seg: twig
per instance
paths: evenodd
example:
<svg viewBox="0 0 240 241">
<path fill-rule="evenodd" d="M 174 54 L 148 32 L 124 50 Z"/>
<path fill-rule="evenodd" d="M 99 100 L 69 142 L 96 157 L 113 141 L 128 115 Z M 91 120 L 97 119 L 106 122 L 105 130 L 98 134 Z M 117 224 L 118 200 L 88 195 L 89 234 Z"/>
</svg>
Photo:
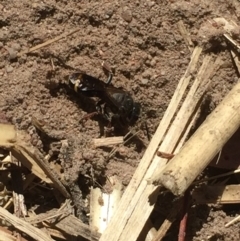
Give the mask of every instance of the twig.
<svg viewBox="0 0 240 241">
<path fill-rule="evenodd" d="M 219 161 L 222 153 L 222 149 L 221 149 L 218 154 L 218 157 L 216 163 L 217 165 Z"/>
<path fill-rule="evenodd" d="M 123 142 L 123 146 L 124 145 L 129 141 L 140 132 L 140 130 L 138 131 L 134 133 L 133 134 L 130 130 L 123 138 L 125 141 Z M 115 154 L 118 149 L 117 147 L 115 148 L 113 148 L 110 153 L 109 152 L 108 159 L 109 159 Z M 131 134 L 132 134 L 128 139 L 127 137 Z"/>
<path fill-rule="evenodd" d="M 240 215 L 238 216 L 226 224 L 225 223 L 225 227 L 228 227 L 239 221 L 240 221 Z"/>
<path fill-rule="evenodd" d="M 63 218 L 57 222 L 53 224 L 49 224 L 49 227 L 52 228 L 54 227 L 61 231 L 62 231 L 68 235 L 71 235 L 71 237 L 79 237 L 79 236 L 83 237 L 88 240 L 94 241 L 98 241 L 100 236 L 100 234 L 93 229 L 91 228 L 87 225 L 81 222 L 79 219 L 72 215 L 70 215 L 68 216 Z"/>
<path fill-rule="evenodd" d="M 48 232 L 51 236 L 61 240 L 71 240 L 71 236 L 70 235 L 66 235 L 66 233 L 62 231 L 60 231 L 56 229 L 51 228 L 47 228 Z"/>
<path fill-rule="evenodd" d="M 1 240 L 8 241 L 18 241 L 17 237 L 15 236 L 14 231 L 12 232 L 8 230 L 8 229 L 4 227 L 0 227 L 0 234 Z M 23 237 L 21 237 L 21 241 L 30 241 L 28 240 Z"/>
<path fill-rule="evenodd" d="M 240 52 L 240 45 L 234 40 L 233 39 L 229 34 L 223 34 L 223 35 L 232 46 L 235 47 L 238 52 Z"/>
<path fill-rule="evenodd" d="M 37 45 L 27 50 L 23 51 L 18 54 L 18 57 L 20 57 L 25 54 L 29 53 L 44 47 L 62 39 L 63 38 L 73 34 L 80 30 L 80 28 L 76 29 L 68 33 L 65 33 L 59 36 L 52 39 L 48 40 L 45 42 Z"/>
<path fill-rule="evenodd" d="M 101 138 L 97 138 L 93 139 L 93 143 L 95 147 L 106 146 L 121 144 L 122 144 L 124 140 L 123 136 L 116 136 L 118 137 L 113 137 Z"/>
<path fill-rule="evenodd" d="M 69 197 L 69 193 L 68 192 L 58 177 L 57 173 L 53 172 L 47 164 L 43 159 L 37 157 L 36 152 L 38 150 L 35 150 L 35 153 L 33 153 L 26 147 L 18 145 L 16 145 L 12 148 L 12 152 L 18 160 L 20 160 L 22 163 L 27 156 L 28 161 L 29 160 L 32 160 L 34 166 L 34 164 L 36 164 L 40 167 L 52 182 L 53 184 L 63 195 L 64 196 L 68 198 Z"/>
<path fill-rule="evenodd" d="M 14 214 L 18 217 L 26 216 L 27 214 L 26 206 L 25 205 L 24 200 L 23 189 L 23 185 L 22 174 L 20 169 L 21 165 L 21 162 L 17 161 L 11 154 L 12 159 L 12 163 L 13 163 L 18 167 L 20 168 L 12 170 L 11 169 L 11 174 L 13 190 L 13 198 L 14 210 Z"/>
<path fill-rule="evenodd" d="M 187 30 L 182 20 L 181 19 L 178 23 L 179 30 L 185 42 L 188 47 L 188 49 L 192 52 L 194 44 L 193 43 L 190 37 L 190 35 Z"/>
<path fill-rule="evenodd" d="M 50 222 L 52 220 L 50 219 L 55 219 L 62 215 L 66 216 L 70 214 L 68 210 L 64 210 L 58 211 L 60 210 L 53 210 L 55 211 L 51 211 L 46 213 L 39 214 L 32 217 L 29 217 L 25 218 L 26 221 L 31 224 L 35 224 L 40 223 L 46 221 Z"/>
<path fill-rule="evenodd" d="M 223 174 L 218 175 L 208 178 L 203 179 L 198 181 L 193 182 L 192 185 L 194 185 L 209 181 L 210 180 L 212 180 L 223 177 L 236 174 L 239 173 L 240 173 L 240 169 L 236 169 L 238 170 L 228 172 Z"/>
<path fill-rule="evenodd" d="M 162 240 L 171 226 L 172 224 L 175 220 L 179 212 L 180 204 L 181 206 L 182 202 L 183 201 L 179 200 L 173 205 L 173 207 L 171 211 L 167 217 L 162 224 L 153 240 L 154 241 L 158 241 Z"/>
</svg>

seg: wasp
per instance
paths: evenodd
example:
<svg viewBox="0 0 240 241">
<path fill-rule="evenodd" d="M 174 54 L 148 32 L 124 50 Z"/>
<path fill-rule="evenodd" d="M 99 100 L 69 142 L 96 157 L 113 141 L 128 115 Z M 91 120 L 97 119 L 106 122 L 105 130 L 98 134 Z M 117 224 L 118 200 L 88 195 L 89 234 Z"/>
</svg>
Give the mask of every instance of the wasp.
<svg viewBox="0 0 240 241">
<path fill-rule="evenodd" d="M 87 97 L 97 97 L 100 99 L 96 105 L 96 112 L 92 113 L 86 116 L 92 116 L 96 114 L 102 114 L 110 123 L 113 118 L 118 118 L 122 125 L 132 125 L 136 122 L 140 115 L 140 104 L 135 102 L 129 92 L 125 91 L 122 89 L 114 87 L 111 82 L 113 76 L 111 72 L 109 72 L 109 76 L 106 82 L 80 71 L 71 74 L 68 78 L 68 85 L 77 93 L 83 95 Z"/>
</svg>

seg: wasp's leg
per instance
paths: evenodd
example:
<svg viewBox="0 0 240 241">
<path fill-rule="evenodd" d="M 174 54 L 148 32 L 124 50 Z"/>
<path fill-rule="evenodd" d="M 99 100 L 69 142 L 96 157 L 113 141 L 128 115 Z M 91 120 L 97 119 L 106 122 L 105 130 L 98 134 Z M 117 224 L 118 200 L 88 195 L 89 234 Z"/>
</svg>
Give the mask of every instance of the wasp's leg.
<svg viewBox="0 0 240 241">
<path fill-rule="evenodd" d="M 105 102 L 101 100 L 96 104 L 96 111 L 85 115 L 79 120 L 81 121 L 86 120 L 91 118 L 97 115 L 103 115 L 102 109 L 101 105 Z"/>
<path fill-rule="evenodd" d="M 90 113 L 83 116 L 80 120 L 80 122 L 83 122 L 83 120 L 86 120 L 91 118 L 97 115 L 99 115 L 99 112 L 97 111 Z"/>
<path fill-rule="evenodd" d="M 108 108 L 110 107 L 105 104 L 104 106 L 103 113 L 104 118 L 110 122 L 111 124 L 113 114 L 112 113 L 110 108 Z"/>
<path fill-rule="evenodd" d="M 106 101 L 101 100 L 97 102 L 96 106 L 96 110 L 98 113 L 103 115 L 102 106 L 105 102 Z"/>
<path fill-rule="evenodd" d="M 109 136 L 112 135 L 114 128 L 112 124 L 112 117 L 113 115 L 109 107 L 105 104 L 104 106 L 103 115 L 104 117 L 108 122 L 107 126 L 105 128 L 105 136 Z"/>
</svg>

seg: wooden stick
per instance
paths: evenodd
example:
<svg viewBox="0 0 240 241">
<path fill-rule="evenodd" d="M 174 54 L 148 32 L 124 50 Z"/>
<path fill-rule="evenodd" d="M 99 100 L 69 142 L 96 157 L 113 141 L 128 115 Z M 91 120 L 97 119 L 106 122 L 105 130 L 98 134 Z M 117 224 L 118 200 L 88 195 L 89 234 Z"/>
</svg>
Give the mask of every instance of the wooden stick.
<svg viewBox="0 0 240 241">
<path fill-rule="evenodd" d="M 34 147 L 29 144 L 28 144 L 24 141 L 29 139 L 29 137 L 27 133 L 23 131 L 17 131 L 14 126 L 15 125 L 4 124 L 0 124 L 0 146 L 5 147 L 3 148 L 11 149 L 12 151 L 13 156 L 19 160 L 20 161 L 25 163 L 22 163 L 37 176 L 41 179 L 48 183 L 51 183 L 51 181 L 46 175 L 42 169 L 38 166 L 34 160 L 34 156 L 37 159 L 36 155 L 33 153 L 37 150 Z M 9 161 L 8 157 L 5 161 Z M 28 150 L 26 151 L 23 150 Z"/>
<path fill-rule="evenodd" d="M 106 146 L 121 144 L 122 144 L 124 140 L 123 136 L 116 136 L 118 137 L 113 137 L 101 138 L 97 138 L 93 139 L 93 143 L 95 147 Z"/>
<path fill-rule="evenodd" d="M 3 231 L 1 226 L 0 233 L 1 240 L 8 241 L 17 241 L 17 237 L 16 237 L 12 234 L 9 233 L 4 230 Z"/>
<path fill-rule="evenodd" d="M 67 234 L 72 236 L 73 237 L 79 237 L 79 236 L 83 237 L 88 240 L 94 241 L 98 241 L 100 236 L 100 234 L 91 228 L 86 224 L 82 223 L 79 219 L 72 215 L 70 215 L 68 216 L 63 218 L 58 222 L 54 224 L 49 224 L 49 227 L 53 228 L 54 227 L 61 231 L 62 231 Z"/>
<path fill-rule="evenodd" d="M 228 186 L 222 185 L 212 185 L 210 186 L 206 186 L 200 187 L 194 190 L 192 195 L 196 203 L 201 204 L 211 203 L 218 204 L 229 204 L 240 203 L 240 195 L 239 191 L 240 189 L 240 185 L 226 185 Z"/>
<path fill-rule="evenodd" d="M 149 217 L 154 206 L 149 206 L 148 199 L 151 192 L 156 188 L 152 185 L 147 186 L 146 175 L 148 179 L 159 165 L 160 158 L 158 157 L 152 163 L 152 158 L 153 158 L 163 137 L 168 129 L 174 115 L 183 96 L 191 78 L 191 75 L 195 69 L 202 50 L 200 47 L 196 47 L 193 52 L 190 63 L 184 75 L 181 79 L 178 85 L 166 112 L 144 155 L 130 183 L 125 191 L 118 207 L 106 229 L 102 235 L 99 241 L 132 240 L 136 240 L 142 228 Z M 137 221 L 133 224 L 127 226 L 131 228 L 131 227 L 135 226 L 136 230 L 130 232 L 126 231 L 127 238 L 125 237 L 120 237 L 126 226 L 137 204 L 141 209 L 138 218 L 132 217 Z M 151 169 L 149 167 L 151 163 Z"/>
<path fill-rule="evenodd" d="M 59 210 L 50 210 L 50 211 L 46 213 L 42 213 L 34 216 L 32 217 L 26 217 L 25 219 L 28 223 L 33 224 L 35 224 L 47 221 L 51 221 L 51 219 L 56 220 L 59 216 L 64 215 L 62 216 L 66 216 L 70 214 L 69 211 L 65 210 L 57 211 Z"/>
<path fill-rule="evenodd" d="M 178 214 L 179 213 L 182 202 L 182 201 L 179 200 L 175 203 L 174 203 L 173 207 L 167 217 L 162 224 L 153 240 L 151 241 L 158 241 L 163 239 L 163 238 L 166 234 L 169 229 L 174 221 L 175 221 Z"/>
<path fill-rule="evenodd" d="M 152 241 L 153 241 L 153 238 L 157 235 L 157 231 L 150 219 L 148 219 L 140 235 L 139 236 L 139 240 Z"/>
<path fill-rule="evenodd" d="M 27 234 L 34 239 L 38 241 L 54 241 L 50 237 L 39 229 L 34 227 L 30 224 L 25 221 L 18 218 L 4 209 L 5 208 L 0 207 L 0 219 L 5 220 L 19 230 Z"/>
<path fill-rule="evenodd" d="M 239 221 L 240 221 L 240 215 L 236 217 L 225 225 L 225 227 L 228 227 Z"/>
<path fill-rule="evenodd" d="M 181 19 L 178 23 L 178 27 L 181 34 L 185 42 L 188 47 L 188 48 L 191 52 L 193 49 L 194 44 L 193 43 L 190 37 L 190 35 L 185 26 L 182 20 Z"/>
<path fill-rule="evenodd" d="M 19 241 L 18 237 L 16 237 L 16 235 L 14 231 L 11 231 L 9 230 L 10 228 L 9 229 L 5 227 L 0 227 L 0 236 L 1 240 L 8 241 Z M 21 236 L 21 241 L 28 241 L 28 240 Z"/>
<path fill-rule="evenodd" d="M 213 158 L 236 131 L 239 127 L 240 123 L 240 83 L 238 83 L 229 93 L 220 104 L 209 116 L 176 156 L 172 159 L 164 169 L 164 170 L 158 173 L 153 180 L 154 185 L 163 185 L 173 193 L 176 195 L 181 195 L 189 187 L 196 177 L 200 174 Z"/>
<path fill-rule="evenodd" d="M 5 147 L 9 147 L 13 146 L 16 141 L 17 133 L 15 129 L 14 125 L 4 124 L 0 124 L 0 146 Z"/>
<path fill-rule="evenodd" d="M 116 176 L 114 176 L 109 178 L 112 184 L 113 183 L 114 183 L 112 187 L 113 188 L 112 193 L 108 194 L 109 193 L 103 193 L 99 188 L 91 189 L 90 198 L 90 222 L 91 228 L 95 230 L 100 233 L 104 233 L 103 232 L 106 228 L 110 220 L 118 205 L 122 195 L 122 185 L 119 181 Z"/>
<path fill-rule="evenodd" d="M 57 173 L 52 170 L 51 169 L 43 159 L 44 158 L 39 158 L 37 154 L 37 150 L 33 151 L 28 146 L 20 145 L 15 145 L 11 150 L 14 156 L 26 166 L 29 168 L 29 165 L 31 166 L 30 168 L 36 166 L 41 168 L 40 170 L 46 174 L 47 174 L 47 178 L 48 178 L 52 181 L 52 185 L 56 188 L 67 198 L 69 197 L 69 194 L 65 187 L 60 180 Z M 46 177 L 44 180 L 45 181 Z"/>
<path fill-rule="evenodd" d="M 71 240 L 71 236 L 70 235 L 66 235 L 63 231 L 56 230 L 58 229 L 47 228 L 48 233 L 53 237 L 58 239 L 56 240 Z"/>
<path fill-rule="evenodd" d="M 236 50 L 230 50 L 230 52 L 232 56 L 233 61 L 234 61 L 237 68 L 238 74 L 240 74 L 240 66 L 239 53 L 238 54 Z"/>
</svg>

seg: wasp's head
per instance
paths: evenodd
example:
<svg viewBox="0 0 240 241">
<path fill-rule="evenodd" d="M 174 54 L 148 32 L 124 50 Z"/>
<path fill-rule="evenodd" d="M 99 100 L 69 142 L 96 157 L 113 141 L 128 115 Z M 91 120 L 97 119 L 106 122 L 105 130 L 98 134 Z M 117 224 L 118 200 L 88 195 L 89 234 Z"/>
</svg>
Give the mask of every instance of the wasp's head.
<svg viewBox="0 0 240 241">
<path fill-rule="evenodd" d="M 77 92 L 79 84 L 80 85 L 82 78 L 82 73 L 78 72 L 77 72 L 75 73 L 74 73 L 68 76 L 67 83 L 70 87 L 71 88 L 75 90 Z"/>
</svg>

